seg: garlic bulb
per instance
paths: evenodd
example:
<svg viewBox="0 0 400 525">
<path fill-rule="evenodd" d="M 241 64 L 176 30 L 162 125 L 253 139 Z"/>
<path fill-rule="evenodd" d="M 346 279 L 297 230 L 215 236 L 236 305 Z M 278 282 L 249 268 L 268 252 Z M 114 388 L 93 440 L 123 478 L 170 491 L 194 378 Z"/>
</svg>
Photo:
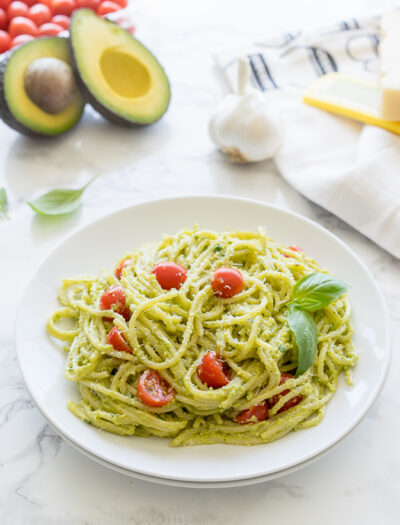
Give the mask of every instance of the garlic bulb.
<svg viewBox="0 0 400 525">
<path fill-rule="evenodd" d="M 283 142 L 283 125 L 279 116 L 267 103 L 263 93 L 250 87 L 249 82 L 250 70 L 247 58 L 241 58 L 238 65 L 238 94 L 228 94 L 211 118 L 209 126 L 210 137 L 220 150 L 227 154 L 232 161 L 245 163 L 261 161 L 273 157 Z"/>
</svg>

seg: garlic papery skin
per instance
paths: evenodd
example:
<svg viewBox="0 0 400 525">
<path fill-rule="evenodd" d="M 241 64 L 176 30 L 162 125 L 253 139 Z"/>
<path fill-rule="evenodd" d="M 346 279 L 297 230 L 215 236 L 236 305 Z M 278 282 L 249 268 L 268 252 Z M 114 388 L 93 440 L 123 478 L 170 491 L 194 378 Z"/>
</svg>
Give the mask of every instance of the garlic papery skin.
<svg viewBox="0 0 400 525">
<path fill-rule="evenodd" d="M 263 93 L 250 87 L 249 82 L 250 70 L 248 60 L 244 58 L 239 60 L 238 93 L 227 95 L 211 118 L 209 126 L 209 131 L 211 139 L 220 150 L 227 154 L 232 161 L 245 163 L 262 161 L 273 157 L 279 149 L 283 141 L 283 123 L 277 112 L 271 109 Z"/>
</svg>

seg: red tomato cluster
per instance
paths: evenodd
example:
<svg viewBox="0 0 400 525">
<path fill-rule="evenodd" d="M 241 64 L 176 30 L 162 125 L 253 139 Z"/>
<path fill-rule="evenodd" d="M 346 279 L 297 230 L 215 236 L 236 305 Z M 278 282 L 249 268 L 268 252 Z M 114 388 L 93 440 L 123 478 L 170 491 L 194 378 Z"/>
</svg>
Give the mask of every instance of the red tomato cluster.
<svg viewBox="0 0 400 525">
<path fill-rule="evenodd" d="M 117 11 L 127 6 L 127 0 L 39 0 L 0 0 L 0 54 L 16 46 L 42 36 L 55 36 L 69 28 L 71 14 L 77 9 L 82 8 L 91 9 L 101 16 Z M 126 28 L 132 32 L 135 28 L 131 26 Z"/>
</svg>

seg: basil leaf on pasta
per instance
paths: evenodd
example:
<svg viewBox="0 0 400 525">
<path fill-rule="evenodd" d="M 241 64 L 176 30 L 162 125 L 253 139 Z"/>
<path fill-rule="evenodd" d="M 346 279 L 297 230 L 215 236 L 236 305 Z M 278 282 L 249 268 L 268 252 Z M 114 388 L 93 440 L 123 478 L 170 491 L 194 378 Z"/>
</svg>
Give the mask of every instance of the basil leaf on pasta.
<svg viewBox="0 0 400 525">
<path fill-rule="evenodd" d="M 8 218 L 7 209 L 7 196 L 6 191 L 4 188 L 0 188 L 0 216 L 2 216 L 2 215 L 7 218 Z"/>
<path fill-rule="evenodd" d="M 78 209 L 81 204 L 81 196 L 86 189 L 98 175 L 89 180 L 89 182 L 81 188 L 76 190 L 70 189 L 61 189 L 53 190 L 30 202 L 27 204 L 37 213 L 43 215 L 48 215 L 52 216 L 68 214 Z"/>
<path fill-rule="evenodd" d="M 342 281 L 329 275 L 319 272 L 315 272 L 304 277 L 297 282 L 294 288 L 293 299 L 288 304 L 288 306 L 295 306 L 303 310 L 313 312 L 321 309 L 333 302 L 349 289 L 348 285 Z"/>
<path fill-rule="evenodd" d="M 298 346 L 298 366 L 296 372 L 296 376 L 303 374 L 313 363 L 315 357 L 317 346 L 318 337 L 316 324 L 310 314 L 295 307 L 291 307 L 287 316 L 287 319 L 289 326 L 295 337 L 297 348 Z"/>
</svg>

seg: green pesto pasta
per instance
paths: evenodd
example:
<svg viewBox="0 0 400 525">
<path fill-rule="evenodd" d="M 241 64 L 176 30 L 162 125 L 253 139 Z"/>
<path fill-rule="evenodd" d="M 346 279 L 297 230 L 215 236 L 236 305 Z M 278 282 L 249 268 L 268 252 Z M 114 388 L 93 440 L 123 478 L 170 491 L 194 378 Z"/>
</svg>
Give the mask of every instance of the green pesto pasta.
<svg viewBox="0 0 400 525">
<path fill-rule="evenodd" d="M 119 281 L 114 270 L 102 270 L 97 277 L 85 276 L 64 280 L 59 295 L 60 308 L 49 317 L 47 324 L 48 333 L 66 343 L 66 378 L 75 382 L 80 393 L 80 403 L 68 401 L 68 407 L 77 417 L 94 426 L 124 436 L 157 436 L 171 439 L 172 446 L 218 443 L 249 445 L 272 442 L 293 430 L 303 429 L 320 423 L 326 405 L 336 391 L 339 374 L 343 371 L 351 384 L 350 371 L 358 359 L 353 348 L 349 301 L 345 295 L 323 309 L 312 314 L 318 330 L 318 347 L 313 365 L 303 374 L 280 385 L 281 373 L 295 371 L 297 366 L 297 347 L 286 317 L 294 286 L 299 279 L 315 271 L 327 273 L 312 259 L 271 240 L 262 228 L 255 232 L 248 231 L 216 232 L 196 228 L 184 229 L 175 235 L 164 235 L 160 242 L 147 244 L 126 254 L 122 260 L 126 261 Z M 173 399 L 163 406 L 146 406 L 138 395 L 138 381 L 146 370 L 154 370 L 176 391 Z M 230 381 L 220 388 L 210 388 L 200 380 L 197 371 L 204 355 L 214 350 L 229 367 Z M 244 284 L 241 292 L 228 299 L 217 298 L 210 284 L 213 272 L 220 267 L 235 267 L 243 274 Z M 179 289 L 163 290 L 152 271 L 156 263 L 173 261 L 187 268 L 187 278 Z M 100 310 L 100 298 L 107 289 L 116 285 L 123 287 L 131 316 L 129 321 L 114 310 Z M 269 403 L 269 414 L 266 420 L 239 424 L 234 418 L 243 411 L 263 402 Z M 107 336 L 114 325 L 121 331 L 133 352 L 118 351 L 107 341 Z M 296 397 L 302 400 L 295 406 L 284 409 Z"/>
</svg>

